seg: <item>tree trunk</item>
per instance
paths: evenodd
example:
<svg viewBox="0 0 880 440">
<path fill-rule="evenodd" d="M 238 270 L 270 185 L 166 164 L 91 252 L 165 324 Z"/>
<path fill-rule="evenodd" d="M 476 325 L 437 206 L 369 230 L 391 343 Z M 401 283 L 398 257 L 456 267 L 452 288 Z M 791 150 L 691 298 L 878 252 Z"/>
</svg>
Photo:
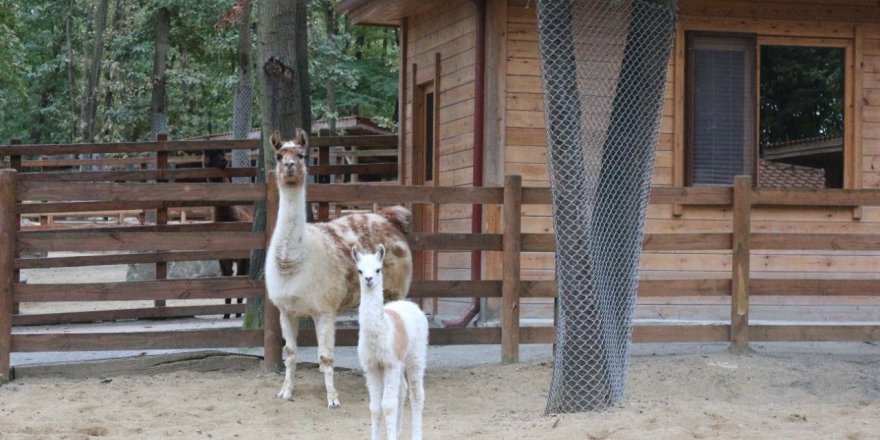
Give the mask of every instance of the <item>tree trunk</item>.
<svg viewBox="0 0 880 440">
<path fill-rule="evenodd" d="M 101 65 L 104 43 L 103 43 L 107 17 L 109 0 L 101 0 L 95 12 L 94 44 L 92 48 L 90 61 L 86 74 L 86 83 L 83 98 L 83 103 L 81 115 L 82 140 L 86 143 L 94 142 L 95 135 L 95 120 L 97 115 L 98 89 L 100 81 Z M 80 166 L 81 171 L 85 171 L 91 168 L 86 166 Z M 83 154 L 81 158 L 90 158 L 90 154 Z"/>
<path fill-rule="evenodd" d="M 267 0 L 259 3 L 258 9 L 259 37 L 259 63 L 260 108 L 263 124 L 263 145 L 257 178 L 259 182 L 265 182 L 266 170 L 274 169 L 274 150 L 267 135 L 277 128 L 285 139 L 292 138 L 296 128 L 302 128 L 308 132 L 311 126 L 308 67 L 307 10 L 308 0 Z M 262 299 L 248 301 L 244 324 L 246 328 L 262 328 Z M 253 251 L 251 257 L 252 265 L 250 273 L 253 278 L 263 273 L 265 251 Z M 264 202 L 256 206 L 254 218 L 254 231 L 265 231 L 266 211 Z"/>
<path fill-rule="evenodd" d="M 158 133 L 167 131 L 166 98 L 166 61 L 169 44 L 170 22 L 170 11 L 163 7 L 158 9 L 157 15 L 155 49 L 153 74 L 151 79 L 152 87 L 152 93 L 150 110 L 151 130 L 151 140 L 155 140 L 155 138 Z"/>
<path fill-rule="evenodd" d="M 233 106 L 233 139 L 247 139 L 251 128 L 253 96 L 254 92 L 252 66 L 251 5 L 249 1 L 240 2 L 241 12 L 240 20 L 238 24 L 238 81 Z M 250 155 L 249 150 L 232 150 L 232 166 L 241 166 L 245 163 L 249 163 Z M 244 177 L 235 177 L 233 182 L 250 182 L 250 178 Z"/>
</svg>

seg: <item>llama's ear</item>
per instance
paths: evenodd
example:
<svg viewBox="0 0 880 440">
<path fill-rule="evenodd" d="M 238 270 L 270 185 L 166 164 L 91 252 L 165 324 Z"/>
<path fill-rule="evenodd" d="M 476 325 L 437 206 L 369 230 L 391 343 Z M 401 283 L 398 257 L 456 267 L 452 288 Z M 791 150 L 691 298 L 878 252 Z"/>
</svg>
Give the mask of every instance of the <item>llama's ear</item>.
<svg viewBox="0 0 880 440">
<path fill-rule="evenodd" d="M 303 147 L 307 147 L 308 145 L 308 136 L 306 132 L 300 128 L 297 128 L 294 143 Z"/>
<path fill-rule="evenodd" d="M 280 133 L 277 129 L 275 130 L 274 130 L 271 136 L 271 142 L 273 146 L 276 151 L 280 149 L 282 147 L 283 143 Z"/>
<path fill-rule="evenodd" d="M 378 246 L 378 257 L 380 261 L 383 261 L 384 259 L 385 253 L 385 249 L 384 245 L 380 244 Z"/>
<path fill-rule="evenodd" d="M 351 255 L 353 259 L 356 263 L 359 262 L 360 257 L 359 250 L 358 246 L 353 246 L 351 250 Z"/>
</svg>

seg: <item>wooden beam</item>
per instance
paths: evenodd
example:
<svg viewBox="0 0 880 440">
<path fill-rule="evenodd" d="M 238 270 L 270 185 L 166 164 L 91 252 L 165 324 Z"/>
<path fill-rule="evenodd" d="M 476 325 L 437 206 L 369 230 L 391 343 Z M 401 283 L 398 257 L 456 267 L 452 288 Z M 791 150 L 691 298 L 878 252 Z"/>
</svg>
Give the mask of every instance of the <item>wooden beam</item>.
<svg viewBox="0 0 880 440">
<path fill-rule="evenodd" d="M 115 321 L 120 320 L 149 319 L 156 319 L 199 316 L 238 314 L 244 312 L 245 304 L 218 304 L 214 305 L 176 306 L 119 309 L 73 312 L 14 315 L 13 320 L 14 326 L 50 325 Z"/>
<path fill-rule="evenodd" d="M 198 201 L 207 203 L 213 201 L 242 202 L 253 202 L 266 198 L 266 184 L 197 183 L 115 183 L 93 182 L 22 182 L 17 191 L 18 200 L 30 201 L 35 200 L 47 202 L 68 201 L 114 201 L 135 202 L 155 202 L 160 201 L 168 203 L 182 201 Z"/>
<path fill-rule="evenodd" d="M 17 280 L 14 264 L 16 250 L 15 245 L 15 236 L 19 221 L 15 209 L 16 197 L 16 170 L 0 170 L 0 384 L 6 383 L 11 380 L 10 355 L 12 348 L 13 288 Z"/>
<path fill-rule="evenodd" d="M 70 251 L 84 252 L 93 251 L 159 251 L 190 250 L 221 251 L 235 249 L 259 249 L 264 246 L 265 236 L 262 232 L 140 232 L 96 233 L 83 231 L 41 232 L 24 231 L 17 234 L 16 247 L 19 251 L 43 251 L 47 252 Z"/>
<path fill-rule="evenodd" d="M 751 210 L 752 181 L 750 176 L 736 176 L 734 180 L 733 238 L 732 275 L 731 326 L 730 335 L 731 349 L 735 351 L 743 351 L 748 350 L 749 333 L 748 334 L 749 304 L 750 254 Z"/>
<path fill-rule="evenodd" d="M 14 334 L 12 340 L 13 352 L 78 351 L 135 350 L 246 347 L 260 347 L 263 342 L 262 330 L 245 330 L 231 328 L 230 329 L 154 332 L 92 333 Z"/>
<path fill-rule="evenodd" d="M 246 276 L 232 277 L 185 279 L 162 279 L 151 281 L 63 284 L 14 284 L 13 296 L 16 301 L 23 302 L 111 301 L 186 299 L 200 299 L 258 297 L 264 295 L 264 283 L 253 280 Z"/>
<path fill-rule="evenodd" d="M 264 302 L 263 337 L 264 358 L 262 369 L 267 372 L 282 372 L 283 364 L 282 353 L 283 339 L 280 326 L 280 311 L 270 299 L 266 290 Z M 274 172 L 270 172 L 267 178 L 268 185 L 267 192 L 266 213 L 267 217 L 265 239 L 265 249 L 269 248 L 277 221 L 279 198 L 279 190 L 277 186 L 277 180 Z M 272 256 L 267 256 L 268 264 L 273 264 L 271 260 Z"/>
<path fill-rule="evenodd" d="M 359 184 L 329 184 L 327 185 L 312 185 L 307 193 L 307 201 L 345 202 L 356 203 L 390 202 L 395 203 L 482 204 L 501 204 L 503 200 L 502 188 L 474 187 L 455 187 L 411 186 L 383 186 Z"/>
<path fill-rule="evenodd" d="M 502 222 L 503 237 L 501 327 L 502 331 L 501 352 L 502 363 L 506 364 L 519 362 L 520 297 L 521 263 L 521 256 L 522 178 L 518 175 L 507 175 L 504 182 L 504 200 Z"/>
<path fill-rule="evenodd" d="M 85 255 L 69 257 L 59 257 L 37 258 L 17 259 L 15 263 L 16 269 L 42 269 L 64 267 L 80 267 L 125 264 L 143 264 L 159 262 L 209 260 L 250 258 L 250 249 L 234 250 L 192 251 L 174 251 L 112 254 L 104 255 Z"/>
</svg>

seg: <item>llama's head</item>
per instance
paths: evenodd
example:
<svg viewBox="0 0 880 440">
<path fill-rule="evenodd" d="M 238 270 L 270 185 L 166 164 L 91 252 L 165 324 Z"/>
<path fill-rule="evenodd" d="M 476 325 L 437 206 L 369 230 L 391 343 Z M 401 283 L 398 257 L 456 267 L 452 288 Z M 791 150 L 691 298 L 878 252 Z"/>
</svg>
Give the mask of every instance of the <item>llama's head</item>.
<svg viewBox="0 0 880 440">
<path fill-rule="evenodd" d="M 360 249 L 356 246 L 353 247 L 351 253 L 356 265 L 362 290 L 366 290 L 373 291 L 375 286 L 383 287 L 383 276 L 382 272 L 385 249 L 383 245 L 379 244 L 377 253 L 361 253 Z M 382 289 L 376 289 L 380 298 L 382 295 Z"/>
<path fill-rule="evenodd" d="M 208 168 L 212 168 L 225 169 L 228 165 L 228 161 L 226 158 L 225 152 L 222 150 L 205 150 L 203 158 L 203 167 Z"/>
<path fill-rule="evenodd" d="M 308 138 L 305 132 L 301 129 L 297 129 L 295 138 L 293 140 L 283 141 L 279 132 L 276 129 L 271 136 L 271 141 L 276 153 L 276 174 L 280 184 L 285 184 L 291 186 L 296 186 L 301 185 L 306 181 L 307 173 L 308 147 Z"/>
</svg>

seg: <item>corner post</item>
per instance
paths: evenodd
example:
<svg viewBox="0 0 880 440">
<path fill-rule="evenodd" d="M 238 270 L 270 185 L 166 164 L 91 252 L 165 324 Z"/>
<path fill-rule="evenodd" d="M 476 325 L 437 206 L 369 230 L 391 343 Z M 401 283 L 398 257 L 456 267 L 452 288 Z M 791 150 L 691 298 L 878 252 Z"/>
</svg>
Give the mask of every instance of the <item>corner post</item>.
<svg viewBox="0 0 880 440">
<path fill-rule="evenodd" d="M 502 218 L 503 248 L 501 326 L 501 343 L 502 363 L 507 364 L 519 362 L 520 326 L 521 263 L 520 259 L 521 247 L 522 178 L 518 175 L 507 175 L 504 182 L 503 214 Z"/>
<path fill-rule="evenodd" d="M 22 155 L 14 155 L 10 157 L 10 167 L 18 172 L 22 172 Z M 16 302 L 12 304 L 12 313 L 16 315 L 20 314 L 20 304 Z M 45 215 L 40 217 L 40 226 L 49 224 L 49 215 Z M 19 270 L 15 269 L 13 275 L 13 281 L 18 283 L 21 279 Z M 22 145 L 22 139 L 11 139 L 11 145 Z M 18 258 L 21 254 L 17 251 L 15 251 L 14 258 Z M 16 229 L 17 231 L 19 227 L 17 223 Z"/>
<path fill-rule="evenodd" d="M 749 291 L 750 269 L 750 236 L 752 181 L 751 176 L 736 176 L 734 180 L 733 197 L 732 269 L 730 347 L 731 351 L 738 352 L 748 351 L 749 331 Z"/>
<path fill-rule="evenodd" d="M 159 172 L 161 177 L 164 177 L 164 172 L 168 167 L 168 152 L 162 148 L 157 151 L 156 162 L 156 167 Z M 155 280 L 162 280 L 167 279 L 168 263 L 164 262 L 157 262 Z M 162 207 L 157 209 L 156 216 L 156 225 L 164 225 L 168 223 L 168 207 Z M 157 146 L 162 146 L 168 138 L 167 133 L 158 133 L 156 138 Z M 154 300 L 154 307 L 166 307 L 166 301 L 164 300 Z M 167 180 L 160 178 L 156 182 L 166 182 Z"/>
<path fill-rule="evenodd" d="M 283 342 L 280 326 L 280 310 L 270 301 L 267 293 L 263 301 L 264 307 L 264 345 L 264 359 L 262 367 L 265 372 L 280 372 L 283 366 L 281 353 Z M 279 193 L 274 172 L 270 172 L 267 176 L 266 227 L 266 246 L 267 252 L 277 219 Z"/>
<path fill-rule="evenodd" d="M 16 231 L 18 227 L 18 219 L 16 205 L 16 170 L 5 169 L 0 171 L 0 384 L 9 382 L 12 377 L 11 373 L 10 356 L 12 349 L 13 288 L 17 280 L 14 267 L 16 243 Z"/>
</svg>

